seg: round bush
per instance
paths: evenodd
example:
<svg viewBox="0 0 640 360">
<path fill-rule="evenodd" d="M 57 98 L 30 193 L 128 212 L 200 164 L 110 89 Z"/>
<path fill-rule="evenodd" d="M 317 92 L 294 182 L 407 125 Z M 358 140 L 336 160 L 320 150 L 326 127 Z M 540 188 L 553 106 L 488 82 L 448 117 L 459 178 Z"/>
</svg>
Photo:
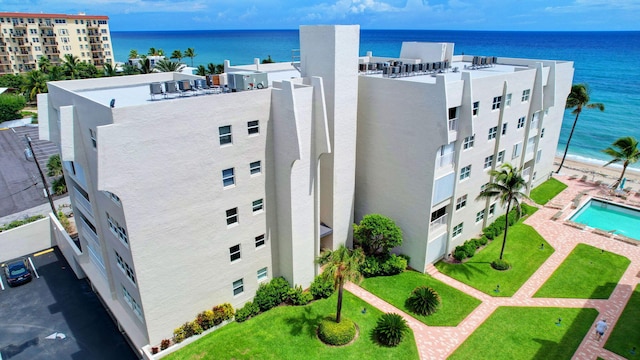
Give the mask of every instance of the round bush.
<svg viewBox="0 0 640 360">
<path fill-rule="evenodd" d="M 406 304 L 409 309 L 413 312 L 420 315 L 431 315 L 437 311 L 441 303 L 441 299 L 438 293 L 433 289 L 429 287 L 425 286 L 419 286 L 414 289 L 410 297 L 406 300 Z"/>
<path fill-rule="evenodd" d="M 461 261 L 467 257 L 467 254 L 465 250 L 461 248 L 459 250 L 457 247 L 453 254 L 454 259 Z"/>
<path fill-rule="evenodd" d="M 478 243 L 482 246 L 486 245 L 488 242 L 488 241 L 487 237 L 483 236 L 478 240 Z"/>
<path fill-rule="evenodd" d="M 316 276 L 310 287 L 309 291 L 315 299 L 327 298 L 331 296 L 335 290 L 334 282 L 330 279 L 320 276 Z"/>
<path fill-rule="evenodd" d="M 510 264 L 505 260 L 501 259 L 495 259 L 491 264 L 492 268 L 502 271 L 507 270 L 510 268 Z"/>
<path fill-rule="evenodd" d="M 331 315 L 324 318 L 319 324 L 317 333 L 320 340 L 327 344 L 339 346 L 340 345 L 344 345 L 355 339 L 356 331 L 355 323 L 349 319 L 342 317 L 340 323 L 335 323 L 335 315 Z"/>
<path fill-rule="evenodd" d="M 467 241 L 463 246 L 464 252 L 466 253 L 466 257 L 468 257 L 470 258 L 474 256 L 477 248 L 475 242 L 473 241 Z"/>
<path fill-rule="evenodd" d="M 381 315 L 377 322 L 377 324 L 373 331 L 373 333 L 376 339 L 380 344 L 388 346 L 397 346 L 403 339 L 409 328 L 405 319 L 399 315 L 394 313 L 387 313 L 382 315 Z"/>
</svg>

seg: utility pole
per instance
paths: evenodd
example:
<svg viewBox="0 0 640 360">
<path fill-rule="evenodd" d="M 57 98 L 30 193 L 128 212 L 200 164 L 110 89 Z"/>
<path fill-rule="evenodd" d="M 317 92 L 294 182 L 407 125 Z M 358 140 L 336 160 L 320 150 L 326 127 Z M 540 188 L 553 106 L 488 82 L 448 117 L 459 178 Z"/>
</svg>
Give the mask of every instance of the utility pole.
<svg viewBox="0 0 640 360">
<path fill-rule="evenodd" d="M 58 215 L 53 201 L 52 196 L 49 190 L 49 187 L 43 172 L 40 166 L 36 157 L 35 151 L 33 149 L 31 139 L 28 135 L 25 134 L 25 138 L 27 142 L 29 148 L 31 152 L 37 167 L 42 180 L 47 197 L 52 210 L 55 217 L 58 218 Z"/>
</svg>

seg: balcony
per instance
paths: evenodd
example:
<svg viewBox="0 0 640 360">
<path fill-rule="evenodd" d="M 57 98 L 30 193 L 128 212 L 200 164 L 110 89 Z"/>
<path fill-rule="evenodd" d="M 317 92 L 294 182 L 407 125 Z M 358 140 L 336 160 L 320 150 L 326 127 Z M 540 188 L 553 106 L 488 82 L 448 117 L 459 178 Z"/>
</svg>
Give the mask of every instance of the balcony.
<svg viewBox="0 0 640 360">
<path fill-rule="evenodd" d="M 448 214 L 445 213 L 443 216 L 430 222 L 430 228 L 429 226 L 430 233 L 430 237 L 437 233 L 441 233 L 444 229 L 446 232 L 448 218 Z"/>
<path fill-rule="evenodd" d="M 437 168 L 450 167 L 454 164 L 454 160 L 455 154 L 454 152 L 444 154 L 440 155 L 436 158 L 436 166 Z"/>
<path fill-rule="evenodd" d="M 93 217 L 93 213 L 91 204 L 88 198 L 83 194 L 81 190 L 80 190 L 74 186 L 74 198 L 75 202 L 83 208 L 82 211 Z"/>
<path fill-rule="evenodd" d="M 451 142 L 455 141 L 457 138 L 458 118 L 448 119 L 448 141 Z"/>
<path fill-rule="evenodd" d="M 532 168 L 528 167 L 524 169 L 522 173 L 522 176 L 524 180 L 529 181 L 530 177 L 531 169 Z"/>
</svg>

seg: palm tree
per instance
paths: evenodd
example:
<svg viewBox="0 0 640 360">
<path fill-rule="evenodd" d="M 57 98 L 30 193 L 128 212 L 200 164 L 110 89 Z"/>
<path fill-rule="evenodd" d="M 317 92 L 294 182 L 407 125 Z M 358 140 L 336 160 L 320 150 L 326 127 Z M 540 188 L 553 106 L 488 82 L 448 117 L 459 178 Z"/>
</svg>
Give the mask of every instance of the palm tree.
<svg viewBox="0 0 640 360">
<path fill-rule="evenodd" d="M 568 96 L 565 109 L 573 108 L 572 114 L 575 114 L 575 118 L 571 129 L 560 165 L 556 173 L 559 173 L 563 166 L 567 154 L 571 139 L 573 134 L 580 114 L 583 108 L 592 109 L 599 109 L 600 111 L 604 111 L 605 107 L 603 103 L 590 103 L 590 90 L 587 84 L 582 83 L 572 85 L 571 91 Z"/>
<path fill-rule="evenodd" d="M 171 60 L 166 59 L 162 59 L 155 64 L 154 70 L 155 70 L 159 72 L 180 72 L 185 66 L 185 65 L 179 62 L 169 61 Z"/>
<path fill-rule="evenodd" d="M 149 49 L 147 55 L 152 56 L 157 56 L 158 54 L 158 50 L 156 48 L 152 47 L 150 48 Z"/>
<path fill-rule="evenodd" d="M 140 66 L 138 70 L 141 74 L 145 74 L 152 73 L 153 71 L 153 69 L 151 65 L 150 59 L 149 59 L 145 57 L 139 64 Z"/>
<path fill-rule="evenodd" d="M 128 64 L 124 64 L 122 68 L 123 71 L 121 72 L 125 75 L 133 75 L 138 73 L 139 71 L 139 69 L 134 65 Z"/>
<path fill-rule="evenodd" d="M 359 282 L 362 276 L 359 270 L 360 266 L 364 260 L 365 256 L 360 248 L 352 251 L 345 246 L 341 244 L 339 248 L 333 251 L 329 250 L 325 250 L 317 260 L 318 264 L 325 265 L 321 276 L 334 282 L 334 286 L 338 289 L 338 296 L 336 316 L 336 322 L 340 324 L 341 316 L 343 289 L 345 281 Z"/>
<path fill-rule="evenodd" d="M 47 77 L 42 71 L 38 70 L 32 70 L 27 74 L 26 78 L 26 82 L 22 89 L 29 100 L 32 101 L 36 99 L 37 94 L 44 93 L 48 93 L 47 82 Z"/>
<path fill-rule="evenodd" d="M 528 198 L 521 190 L 526 186 L 526 182 L 521 175 L 520 169 L 514 167 L 508 163 L 504 163 L 499 170 L 491 170 L 489 173 L 493 180 L 483 189 L 476 199 L 499 198 L 503 206 L 506 202 L 507 207 L 506 210 L 504 236 L 499 259 L 502 260 L 506 242 L 509 223 L 508 219 L 508 215 L 513 204 L 520 214 L 521 209 L 520 205 L 521 199 Z"/>
<path fill-rule="evenodd" d="M 193 58 L 197 56 L 194 49 L 192 48 L 187 48 L 184 53 L 184 57 L 189 57 L 191 60 L 191 67 L 193 67 Z"/>
<path fill-rule="evenodd" d="M 70 76 L 71 79 L 75 79 L 77 77 L 78 73 L 78 65 L 81 61 L 77 57 L 71 54 L 66 54 L 65 53 L 64 58 L 62 65 L 65 75 Z"/>
<path fill-rule="evenodd" d="M 622 137 L 613 142 L 612 147 L 602 150 L 606 154 L 614 158 L 603 166 L 607 166 L 613 163 L 622 162 L 623 167 L 622 172 L 619 178 L 612 187 L 614 189 L 618 187 L 624 177 L 626 170 L 629 165 L 637 162 L 640 158 L 640 149 L 638 149 L 638 142 L 634 137 L 629 136 L 625 137 Z"/>
<path fill-rule="evenodd" d="M 216 65 L 213 63 L 209 63 L 207 64 L 206 73 L 209 75 L 213 75 L 217 73 L 216 70 Z"/>
<path fill-rule="evenodd" d="M 129 57 L 127 58 L 131 59 L 135 59 L 139 58 L 139 52 L 138 54 L 137 50 L 133 49 L 131 51 L 130 49 Z"/>
<path fill-rule="evenodd" d="M 170 58 L 172 59 L 176 59 L 180 62 L 184 56 L 183 55 L 181 51 L 182 50 L 174 50 L 171 55 Z"/>
<path fill-rule="evenodd" d="M 198 65 L 196 72 L 196 75 L 203 76 L 207 75 L 207 69 L 203 66 L 205 65 Z"/>
<path fill-rule="evenodd" d="M 57 65 L 55 65 L 50 68 L 48 76 L 48 80 L 51 81 L 56 81 L 63 80 L 64 78 L 64 72 L 61 66 Z"/>
<path fill-rule="evenodd" d="M 47 162 L 46 166 L 48 171 L 47 172 L 47 176 L 53 177 L 54 176 L 61 176 L 63 173 L 62 165 L 60 156 L 59 154 L 55 154 L 55 155 L 50 156 Z"/>
<path fill-rule="evenodd" d="M 42 71 L 43 73 L 47 74 L 49 71 L 52 65 L 49 58 L 46 56 L 41 56 L 38 60 L 38 69 Z"/>
<path fill-rule="evenodd" d="M 104 66 L 104 75 L 107 77 L 112 77 L 117 75 L 116 69 L 109 63 L 105 63 Z"/>
</svg>

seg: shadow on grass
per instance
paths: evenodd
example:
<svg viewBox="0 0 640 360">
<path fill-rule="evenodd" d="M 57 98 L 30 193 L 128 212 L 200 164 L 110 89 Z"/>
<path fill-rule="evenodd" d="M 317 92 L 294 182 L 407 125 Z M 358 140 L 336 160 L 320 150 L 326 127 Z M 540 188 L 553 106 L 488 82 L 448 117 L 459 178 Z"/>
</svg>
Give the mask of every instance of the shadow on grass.
<svg viewBox="0 0 640 360">
<path fill-rule="evenodd" d="M 533 340 L 541 345 L 538 351 L 532 359 L 539 360 L 570 358 L 575 352 L 586 335 L 587 337 L 591 332 L 591 326 L 598 314 L 596 310 L 591 308 L 585 308 L 580 311 L 573 322 L 568 325 L 570 326 L 558 343 L 544 339 L 540 339 L 534 338 Z M 554 326 L 567 326 L 560 319 Z"/>
<path fill-rule="evenodd" d="M 315 314 L 310 306 L 305 306 L 304 311 L 299 313 L 298 316 L 285 318 L 285 322 L 291 327 L 289 332 L 291 336 L 298 336 L 302 334 L 306 334 L 310 338 L 316 338 L 316 329 L 318 325 L 325 315 L 319 314 Z"/>
<path fill-rule="evenodd" d="M 457 275 L 459 274 L 463 276 L 468 280 L 470 280 L 476 275 L 487 275 L 487 272 L 478 267 L 481 264 L 487 263 L 485 262 L 475 262 L 472 260 L 465 262 L 465 266 L 458 266 L 454 264 L 451 268 L 450 273 L 452 275 Z M 478 266 L 475 265 L 478 264 Z"/>
</svg>

